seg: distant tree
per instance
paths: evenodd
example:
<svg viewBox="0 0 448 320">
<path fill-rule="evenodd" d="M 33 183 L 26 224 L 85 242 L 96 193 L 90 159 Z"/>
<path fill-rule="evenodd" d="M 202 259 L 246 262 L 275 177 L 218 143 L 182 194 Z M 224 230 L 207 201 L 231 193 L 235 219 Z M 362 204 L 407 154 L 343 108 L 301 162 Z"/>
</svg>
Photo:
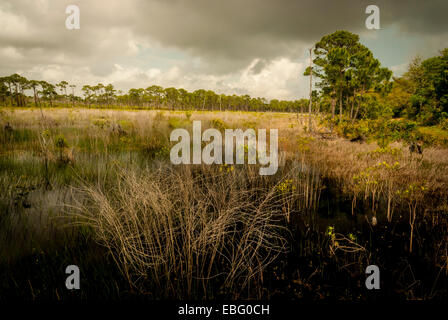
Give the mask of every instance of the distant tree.
<svg viewBox="0 0 448 320">
<path fill-rule="evenodd" d="M 33 90 L 33 95 L 36 108 L 38 105 L 39 107 L 39 101 L 38 90 L 39 92 L 38 88 L 41 84 L 40 81 L 34 80 L 30 80 L 29 83 L 30 88 Z"/>
<path fill-rule="evenodd" d="M 153 105 L 156 107 L 159 107 L 164 96 L 164 91 L 162 87 L 156 85 L 152 85 L 152 86 L 146 88 L 145 91 L 148 96 L 149 96 L 151 101 L 153 101 Z"/>
<path fill-rule="evenodd" d="M 312 74 L 321 80 L 317 85 L 321 90 L 323 95 L 331 99 L 331 108 L 332 118 L 335 114 L 336 101 L 338 101 L 340 119 L 344 111 L 344 102 L 352 101 L 350 112 L 350 118 L 355 119 L 359 113 L 359 109 L 362 103 L 364 93 L 371 89 L 387 86 L 391 75 L 389 70 L 380 66 L 380 62 L 374 58 L 370 50 L 359 42 L 359 36 L 347 31 L 339 31 L 325 36 L 318 42 L 315 45 L 314 53 L 316 57 L 313 61 L 315 67 Z M 358 105 L 354 112 L 354 105 L 359 94 Z M 308 69 L 305 74 L 311 74 Z"/>
<path fill-rule="evenodd" d="M 107 105 L 110 105 L 111 103 L 114 99 L 116 90 L 114 88 L 112 84 L 109 84 L 104 87 L 104 94 Z"/>
<path fill-rule="evenodd" d="M 18 106 L 24 106 L 26 103 L 26 98 L 24 94 L 24 90 L 28 89 L 28 81 L 25 77 L 21 76 L 18 74 L 14 74 L 8 77 L 7 76 L 7 80 L 9 85 L 10 91 L 16 102 L 17 107 Z M 14 91 L 13 92 L 12 87 L 14 87 Z"/>
<path fill-rule="evenodd" d="M 174 109 L 175 105 L 177 105 L 179 97 L 179 93 L 177 89 L 173 87 L 169 87 L 171 88 L 167 88 L 164 90 L 165 96 L 165 102 L 169 105 L 171 109 Z"/>
<path fill-rule="evenodd" d="M 90 107 L 92 95 L 93 90 L 91 86 L 89 85 L 84 85 L 81 90 L 83 92 L 84 98 L 84 102 Z"/>
<path fill-rule="evenodd" d="M 42 90 L 41 92 L 43 99 L 49 101 L 50 107 L 53 107 L 53 102 L 57 95 L 57 93 L 55 89 L 55 85 L 52 84 L 45 81 L 40 81 L 40 83 Z"/>
<path fill-rule="evenodd" d="M 340 115 L 342 118 L 343 106 L 343 92 L 346 86 L 346 72 L 353 67 L 352 62 L 355 55 L 360 51 L 361 47 L 359 40 L 359 36 L 346 31 L 338 31 L 334 33 L 323 37 L 320 41 L 315 44 L 314 52 L 316 57 L 313 62 L 317 66 L 316 75 L 321 79 L 320 86 L 323 87 L 331 87 L 332 99 L 339 98 L 339 105 Z M 332 111 L 334 117 L 334 108 Z"/>
<path fill-rule="evenodd" d="M 145 91 L 143 88 L 135 89 L 133 88 L 128 91 L 128 95 L 130 100 L 129 103 L 137 106 L 141 106 L 143 96 L 144 96 Z"/>
<path fill-rule="evenodd" d="M 6 106 L 7 102 L 7 97 L 9 96 L 8 85 L 7 87 L 6 77 L 1 77 L 0 80 L 0 98 L 2 105 Z"/>
<path fill-rule="evenodd" d="M 74 107 L 74 103 L 76 99 L 74 90 L 76 87 L 77 86 L 73 84 L 71 85 L 70 86 L 71 90 L 72 88 L 72 93 L 70 95 L 70 99 L 72 103 L 72 107 Z"/>
<path fill-rule="evenodd" d="M 56 87 L 60 88 L 61 91 L 61 95 L 63 95 L 67 96 L 67 86 L 69 85 L 67 81 L 63 80 L 65 81 L 62 81 L 57 84 L 56 83 Z"/>
</svg>

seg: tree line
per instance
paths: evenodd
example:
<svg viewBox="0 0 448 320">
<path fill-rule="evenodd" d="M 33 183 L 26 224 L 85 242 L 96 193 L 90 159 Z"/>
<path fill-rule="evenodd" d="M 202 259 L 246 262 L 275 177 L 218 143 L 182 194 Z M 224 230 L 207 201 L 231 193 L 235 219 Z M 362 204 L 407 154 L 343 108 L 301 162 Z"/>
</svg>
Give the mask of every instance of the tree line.
<svg viewBox="0 0 448 320">
<path fill-rule="evenodd" d="M 234 95 L 218 94 L 211 90 L 205 90 L 201 89 L 190 92 L 184 89 L 179 89 L 171 87 L 165 88 L 155 85 L 144 88 L 132 88 L 126 93 L 115 89 L 112 84 L 83 85 L 81 88 L 82 96 L 75 95 L 76 86 L 65 81 L 54 84 L 45 81 L 29 80 L 17 74 L 0 78 L 0 102 L 5 106 L 14 106 L 21 107 L 32 104 L 37 107 L 52 107 L 57 104 L 67 106 L 108 107 L 114 106 L 146 108 L 188 110 L 193 109 L 198 110 L 265 111 L 292 112 L 303 111 L 307 103 L 307 99 L 303 99 L 291 101 L 273 99 L 269 101 L 264 98 L 255 98 L 248 95 Z M 32 96 L 26 95 L 27 90 Z"/>
</svg>

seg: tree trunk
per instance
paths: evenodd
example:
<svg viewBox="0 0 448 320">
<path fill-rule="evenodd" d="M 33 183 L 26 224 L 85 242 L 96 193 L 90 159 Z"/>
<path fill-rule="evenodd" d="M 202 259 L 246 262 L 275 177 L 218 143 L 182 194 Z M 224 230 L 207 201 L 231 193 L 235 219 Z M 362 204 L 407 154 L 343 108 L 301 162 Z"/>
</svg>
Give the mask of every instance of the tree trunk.
<svg viewBox="0 0 448 320">
<path fill-rule="evenodd" d="M 364 91 L 364 86 L 362 90 L 361 89 L 360 97 L 356 111 L 354 116 L 352 120 L 353 123 L 356 119 L 360 108 L 361 102 L 362 104 L 362 99 Z"/>
<path fill-rule="evenodd" d="M 311 133 L 312 131 L 312 121 L 311 117 L 312 109 L 312 72 L 313 74 L 312 65 L 312 48 L 309 49 L 310 55 L 310 84 L 309 103 L 309 111 L 308 109 L 309 117 L 309 129 Z"/>
<path fill-rule="evenodd" d="M 332 97 L 331 104 L 332 114 L 332 118 L 330 119 L 334 120 L 335 114 L 336 98 L 337 97 Z M 334 123 L 335 122 L 331 121 L 331 127 L 330 129 L 332 133 L 333 131 L 333 127 Z"/>
<path fill-rule="evenodd" d="M 20 105 L 19 96 L 18 87 L 16 83 L 15 87 L 16 101 L 16 103 L 19 108 Z"/>
<path fill-rule="evenodd" d="M 8 83 L 10 95 L 10 102 L 12 108 L 13 105 L 13 93 L 12 89 L 11 84 L 9 81 Z"/>
<path fill-rule="evenodd" d="M 341 87 L 339 95 L 339 107 L 340 111 L 339 109 L 340 113 L 339 111 L 340 120 L 342 120 L 342 113 L 343 109 L 342 98 L 342 87 Z"/>
<path fill-rule="evenodd" d="M 340 113 L 339 111 L 340 119 L 341 120 L 342 120 L 342 116 L 343 106 L 342 101 L 343 91 L 342 80 L 342 76 L 343 76 L 341 72 L 340 75 L 340 80 L 339 97 L 339 105 Z"/>
<path fill-rule="evenodd" d="M 350 119 L 353 119 L 353 114 L 355 101 L 356 93 L 354 90 L 353 95 L 351 108 L 350 115 Z"/>
<path fill-rule="evenodd" d="M 336 99 L 337 98 L 333 97 L 331 102 L 332 114 L 332 119 L 334 119 L 335 115 L 335 111 Z"/>
<path fill-rule="evenodd" d="M 33 91 L 35 104 L 36 108 L 38 105 L 37 96 L 36 89 L 37 88 L 33 87 Z"/>
</svg>

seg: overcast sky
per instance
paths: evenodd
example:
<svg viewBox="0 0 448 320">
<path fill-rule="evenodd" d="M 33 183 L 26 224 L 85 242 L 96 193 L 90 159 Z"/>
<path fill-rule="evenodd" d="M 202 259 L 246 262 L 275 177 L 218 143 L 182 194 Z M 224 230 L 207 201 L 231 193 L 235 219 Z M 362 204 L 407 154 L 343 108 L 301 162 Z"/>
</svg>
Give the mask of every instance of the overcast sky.
<svg viewBox="0 0 448 320">
<path fill-rule="evenodd" d="M 324 35 L 343 29 L 359 34 L 362 42 L 370 48 L 383 65 L 391 68 L 399 76 L 417 53 L 423 57 L 435 56 L 438 51 L 448 46 L 448 0 L 202 0 L 0 0 L 0 76 L 18 73 L 29 78 L 54 82 L 65 80 L 78 85 L 84 84 L 111 83 L 118 89 L 125 91 L 132 87 L 146 87 L 156 84 L 166 87 L 172 86 L 189 90 L 210 89 L 220 93 L 250 94 L 250 96 L 283 99 L 294 99 L 307 96 L 308 91 L 307 78 L 302 75 L 307 63 L 307 50 Z M 370 3 L 380 7 L 381 30 L 368 30 L 365 26 L 366 8 Z M 68 30 L 65 25 L 66 15 L 65 10 L 70 3 L 80 7 L 80 30 Z"/>
</svg>

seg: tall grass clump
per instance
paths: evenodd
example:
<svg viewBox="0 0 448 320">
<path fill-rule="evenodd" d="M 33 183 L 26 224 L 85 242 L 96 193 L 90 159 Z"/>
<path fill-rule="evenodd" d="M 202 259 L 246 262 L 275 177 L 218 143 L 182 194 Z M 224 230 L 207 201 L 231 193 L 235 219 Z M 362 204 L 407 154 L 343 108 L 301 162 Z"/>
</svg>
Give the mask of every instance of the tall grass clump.
<svg viewBox="0 0 448 320">
<path fill-rule="evenodd" d="M 158 298 L 203 299 L 222 297 L 227 298 L 262 297 L 263 270 L 284 250 L 286 244 L 284 223 L 286 214 L 275 185 L 259 176 L 257 170 L 244 170 L 220 171 L 216 168 L 204 166 L 175 168 L 163 164 L 157 169 L 145 169 L 140 173 L 128 170 L 122 171 L 115 187 L 107 190 L 97 185 L 87 185 L 82 188 L 85 198 L 77 207 L 82 224 L 86 224 L 94 230 L 98 241 L 109 249 L 121 271 L 134 289 Z"/>
</svg>

